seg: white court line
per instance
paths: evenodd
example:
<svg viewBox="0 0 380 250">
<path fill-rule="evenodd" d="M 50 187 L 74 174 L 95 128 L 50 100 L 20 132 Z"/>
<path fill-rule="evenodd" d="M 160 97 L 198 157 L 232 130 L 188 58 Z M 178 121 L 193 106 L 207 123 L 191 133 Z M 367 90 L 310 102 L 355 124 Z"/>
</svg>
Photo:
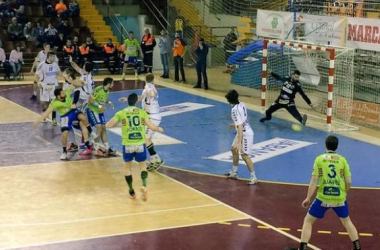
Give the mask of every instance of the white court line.
<svg viewBox="0 0 380 250">
<path fill-rule="evenodd" d="M 245 216 L 260 224 L 264 225 L 273 230 L 291 239 L 292 239 L 298 243 L 301 242 L 301 239 L 292 235 L 273 226 L 259 219 L 248 214 L 233 207 L 214 198 L 198 190 L 178 181 L 174 179 L 173 178 L 159 172 L 155 172 L 173 181 L 190 189 L 198 193 L 211 199 L 220 204 L 225 206 L 235 211 L 240 213 Z M 309 244 L 308 243 L 308 247 L 315 250 L 321 250 L 321 249 L 313 245 Z"/>
<path fill-rule="evenodd" d="M 82 222 L 108 219 L 126 217 L 138 215 L 141 215 L 150 214 L 168 212 L 184 210 L 200 208 L 206 207 L 219 206 L 223 205 L 224 204 L 215 203 L 217 204 L 212 204 L 193 206 L 175 208 L 156 210 L 144 212 L 128 213 L 115 215 L 105 216 L 87 218 L 83 219 L 79 219 L 63 221 L 50 222 L 42 223 L 44 222 L 38 223 L 29 223 L 7 224 L 0 224 L 0 227 L 19 227 L 40 226 L 49 226 L 54 225 L 69 224 Z"/>
<path fill-rule="evenodd" d="M 53 143 L 51 143 L 45 139 L 40 136 L 36 135 L 38 136 L 35 136 L 35 138 L 49 145 L 51 144 Z"/>
</svg>

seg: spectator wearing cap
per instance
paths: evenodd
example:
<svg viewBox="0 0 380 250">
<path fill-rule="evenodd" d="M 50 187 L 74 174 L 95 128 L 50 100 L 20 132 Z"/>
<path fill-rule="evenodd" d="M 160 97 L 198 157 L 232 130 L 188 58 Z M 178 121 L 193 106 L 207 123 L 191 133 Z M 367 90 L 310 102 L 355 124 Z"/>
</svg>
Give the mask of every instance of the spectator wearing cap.
<svg viewBox="0 0 380 250">
<path fill-rule="evenodd" d="M 18 23 L 18 21 L 16 17 L 15 16 L 12 20 L 11 24 L 9 24 L 8 29 L 8 33 L 12 41 L 13 40 L 21 40 L 25 39 L 24 35 L 23 34 L 23 29 L 22 25 Z"/>
<path fill-rule="evenodd" d="M 9 57 L 9 62 L 13 72 L 13 80 L 16 80 L 19 73 L 21 69 L 21 67 L 23 63 L 23 53 L 22 53 L 20 44 L 16 44 L 16 49 L 12 50 Z"/>
<path fill-rule="evenodd" d="M 207 56 L 209 51 L 209 47 L 208 46 L 205 42 L 203 38 L 202 37 L 199 41 L 197 48 L 195 49 L 195 53 L 197 56 L 196 68 L 198 81 L 194 88 L 201 88 L 202 82 L 202 76 L 203 78 L 204 89 L 207 90 L 208 88 L 208 81 L 206 69 L 207 63 Z"/>
</svg>

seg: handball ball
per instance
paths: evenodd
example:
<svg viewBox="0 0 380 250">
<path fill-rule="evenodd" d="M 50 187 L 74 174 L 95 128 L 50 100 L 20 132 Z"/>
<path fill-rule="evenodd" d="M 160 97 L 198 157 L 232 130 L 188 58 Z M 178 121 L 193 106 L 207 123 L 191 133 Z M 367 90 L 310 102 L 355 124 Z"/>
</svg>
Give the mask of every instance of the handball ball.
<svg viewBox="0 0 380 250">
<path fill-rule="evenodd" d="M 302 130 L 302 125 L 298 124 L 292 124 L 292 126 L 291 126 L 294 131 L 299 132 Z"/>
</svg>

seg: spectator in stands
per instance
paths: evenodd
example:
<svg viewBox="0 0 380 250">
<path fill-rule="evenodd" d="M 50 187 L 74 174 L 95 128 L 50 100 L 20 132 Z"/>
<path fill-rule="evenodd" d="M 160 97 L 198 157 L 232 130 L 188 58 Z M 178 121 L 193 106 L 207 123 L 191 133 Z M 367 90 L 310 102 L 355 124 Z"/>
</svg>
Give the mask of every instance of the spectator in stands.
<svg viewBox="0 0 380 250">
<path fill-rule="evenodd" d="M 19 23 L 23 25 L 25 25 L 27 22 L 27 18 L 25 13 L 25 9 L 24 5 L 21 5 L 18 9 L 15 16 L 17 17 Z"/>
<path fill-rule="evenodd" d="M 91 37 L 87 37 L 86 40 L 86 44 L 89 49 L 89 53 L 88 58 L 89 61 L 92 61 L 93 56 L 96 51 L 98 50 L 98 46 L 94 43 Z"/>
<path fill-rule="evenodd" d="M 24 35 L 27 41 L 35 42 L 36 41 L 38 36 L 38 32 L 36 28 L 34 27 L 33 26 L 31 22 L 29 22 L 25 25 L 24 30 Z"/>
<path fill-rule="evenodd" d="M 51 0 L 40 0 L 42 8 L 43 8 L 44 16 L 50 16 L 54 17 L 57 16 L 57 13 L 55 9 L 52 4 Z"/>
<path fill-rule="evenodd" d="M 8 6 L 9 9 L 8 10 L 10 14 L 11 17 L 15 17 L 20 7 L 17 3 L 17 1 L 15 0 L 10 0 Z"/>
<path fill-rule="evenodd" d="M 69 60 L 70 55 L 73 59 L 74 57 L 74 46 L 72 45 L 72 41 L 67 39 L 65 47 L 64 45 L 63 47 L 64 63 L 65 66 L 69 66 L 70 65 Z"/>
<path fill-rule="evenodd" d="M 83 41 L 82 46 L 79 47 L 80 55 L 80 64 L 83 65 L 88 61 L 89 61 L 90 55 L 90 49 L 87 45 L 85 41 L 84 43 Z"/>
<path fill-rule="evenodd" d="M 60 0 L 59 3 L 56 4 L 55 9 L 57 13 L 58 18 L 59 17 L 66 18 L 69 13 L 69 10 L 68 10 L 66 5 L 63 0 Z"/>
<path fill-rule="evenodd" d="M 53 45 L 55 40 L 58 33 L 58 32 L 53 26 L 50 22 L 45 30 L 45 41 L 51 45 L 51 46 Z"/>
<path fill-rule="evenodd" d="M 20 72 L 23 62 L 23 53 L 22 53 L 20 44 L 16 44 L 16 49 L 12 50 L 10 54 L 9 61 L 11 68 L 12 66 L 13 76 L 13 80 L 16 80 L 18 75 Z"/>
<path fill-rule="evenodd" d="M 141 44 L 141 48 L 144 56 L 143 60 L 144 64 L 144 73 L 152 73 L 153 63 L 153 51 L 156 44 L 155 36 L 151 34 L 149 29 L 145 29 L 144 33 L 145 33 L 142 39 Z"/>
<path fill-rule="evenodd" d="M 24 35 L 23 34 L 23 29 L 22 25 L 18 23 L 18 21 L 16 17 L 15 16 L 12 20 L 11 24 L 9 24 L 8 29 L 8 33 L 12 41 L 13 40 L 21 40 L 25 39 Z"/>
<path fill-rule="evenodd" d="M 9 80 L 10 78 L 10 69 L 11 71 L 10 67 L 9 62 L 6 61 L 6 57 L 4 49 L 0 46 L 0 67 L 4 67 L 4 78 L 5 80 Z"/>
<path fill-rule="evenodd" d="M 59 33 L 63 33 L 65 39 L 66 38 L 70 35 L 70 27 L 68 25 L 68 21 L 66 20 L 62 20 L 57 26 L 56 28 Z"/>
<path fill-rule="evenodd" d="M 36 25 L 37 37 L 37 46 L 39 46 L 45 43 L 45 27 L 39 22 L 38 21 Z"/>
<path fill-rule="evenodd" d="M 165 30 L 162 30 L 161 32 L 161 36 L 159 40 L 159 44 L 158 45 L 160 49 L 161 61 L 161 62 L 163 66 L 163 75 L 160 77 L 165 78 L 169 78 L 169 54 L 171 50 L 171 43 L 170 39 Z"/>
<path fill-rule="evenodd" d="M 186 53 L 186 44 L 184 40 L 180 38 L 180 36 L 179 32 L 176 32 L 175 35 L 175 40 L 173 44 L 173 53 L 175 68 L 175 82 L 179 82 L 179 71 L 181 72 L 182 78 L 182 82 L 185 83 L 186 83 L 185 73 L 184 70 L 183 63 L 184 59 L 183 59 Z"/>
<path fill-rule="evenodd" d="M 237 46 L 236 43 L 234 43 L 237 39 L 237 37 L 234 31 L 234 28 L 231 28 L 230 31 L 229 35 L 228 33 L 227 35 L 223 41 L 224 44 L 225 58 L 226 63 L 228 59 L 236 49 Z"/>
<path fill-rule="evenodd" d="M 77 4 L 77 0 L 71 0 L 73 1 L 69 3 L 69 10 L 70 14 L 68 14 L 72 17 L 79 17 L 80 15 L 80 8 L 78 2 Z"/>
<path fill-rule="evenodd" d="M 78 37 L 74 37 L 72 43 L 72 45 L 74 49 L 73 56 L 72 58 L 75 63 L 80 64 L 80 53 L 79 48 L 80 46 Z"/>
<path fill-rule="evenodd" d="M 103 48 L 104 60 L 105 65 L 108 69 L 111 74 L 114 74 L 116 70 L 116 68 L 119 64 L 119 60 L 118 53 L 116 46 L 113 43 L 111 38 L 109 38 L 107 44 L 105 44 Z M 110 61 L 114 61 L 113 68 L 112 70 L 110 66 Z"/>
<path fill-rule="evenodd" d="M 54 45 L 54 46 L 56 50 L 57 51 L 61 52 L 62 51 L 65 44 L 66 44 L 66 40 L 63 34 L 64 33 L 59 33 L 55 40 Z"/>
<path fill-rule="evenodd" d="M 10 17 L 9 8 L 8 3 L 4 0 L 0 0 L 0 18 L 6 18 Z"/>
</svg>

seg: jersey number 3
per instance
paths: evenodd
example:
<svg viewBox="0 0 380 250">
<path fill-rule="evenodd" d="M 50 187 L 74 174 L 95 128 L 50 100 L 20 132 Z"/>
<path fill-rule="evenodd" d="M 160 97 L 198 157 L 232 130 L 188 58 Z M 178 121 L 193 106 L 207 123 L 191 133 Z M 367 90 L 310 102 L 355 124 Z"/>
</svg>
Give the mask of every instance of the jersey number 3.
<svg viewBox="0 0 380 250">
<path fill-rule="evenodd" d="M 330 166 L 329 164 L 329 167 L 331 171 L 332 172 L 328 174 L 328 177 L 331 178 L 335 178 L 337 174 L 335 170 L 335 165 L 331 164 Z"/>
</svg>

